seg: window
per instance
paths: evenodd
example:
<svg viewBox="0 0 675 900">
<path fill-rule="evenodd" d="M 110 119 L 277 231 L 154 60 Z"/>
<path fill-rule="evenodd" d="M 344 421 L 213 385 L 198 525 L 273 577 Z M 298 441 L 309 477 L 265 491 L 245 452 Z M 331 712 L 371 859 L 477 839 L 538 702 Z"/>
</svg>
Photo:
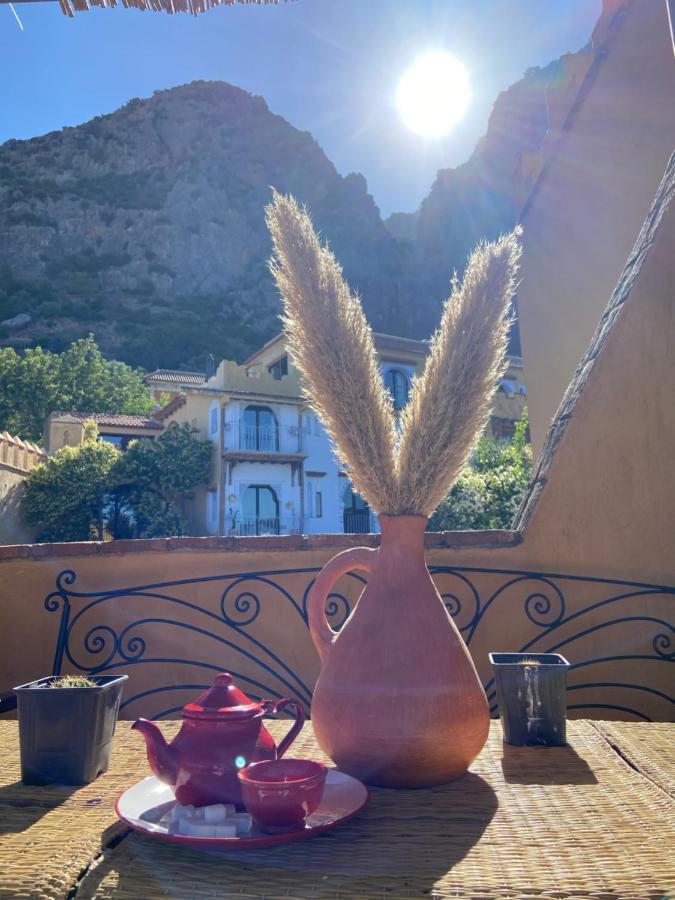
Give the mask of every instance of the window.
<svg viewBox="0 0 675 900">
<path fill-rule="evenodd" d="M 409 393 L 409 380 L 406 374 L 400 370 L 396 369 L 389 369 L 385 375 L 385 385 L 389 391 L 392 397 L 395 409 L 400 410 L 407 404 Z"/>
<path fill-rule="evenodd" d="M 123 435 L 100 434 L 99 436 L 102 441 L 109 443 L 121 450 L 126 449 L 126 444 L 128 439 Z"/>
<path fill-rule="evenodd" d="M 288 374 L 288 356 L 284 356 L 268 367 L 268 372 L 272 375 L 274 379 L 279 380 L 284 376 Z"/>
<path fill-rule="evenodd" d="M 215 524 L 217 520 L 218 507 L 217 500 L 218 496 L 216 490 L 211 490 L 208 494 L 208 516 L 210 524 Z"/>
<path fill-rule="evenodd" d="M 218 407 L 214 405 L 211 409 L 210 414 L 210 434 L 212 435 L 217 434 L 218 430 Z"/>
<path fill-rule="evenodd" d="M 276 419 L 271 409 L 261 406 L 248 406 L 244 411 L 240 435 L 240 449 L 253 451 L 270 452 L 279 451 L 279 439 Z"/>
<path fill-rule="evenodd" d="M 321 518 L 323 514 L 322 509 L 322 491 L 315 491 L 315 518 Z"/>
</svg>

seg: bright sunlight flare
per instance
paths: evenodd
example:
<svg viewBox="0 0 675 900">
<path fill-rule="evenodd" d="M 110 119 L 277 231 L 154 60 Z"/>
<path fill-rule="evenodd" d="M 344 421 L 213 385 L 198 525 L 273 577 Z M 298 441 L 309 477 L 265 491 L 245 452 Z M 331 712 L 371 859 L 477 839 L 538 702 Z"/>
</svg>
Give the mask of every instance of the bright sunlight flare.
<svg viewBox="0 0 675 900">
<path fill-rule="evenodd" d="M 468 106 L 471 95 L 468 75 L 464 66 L 454 57 L 445 53 L 432 53 L 419 58 L 402 76 L 397 93 L 397 105 L 402 118 L 411 130 L 425 138 L 438 138 L 448 133 L 463 116 Z"/>
</svg>

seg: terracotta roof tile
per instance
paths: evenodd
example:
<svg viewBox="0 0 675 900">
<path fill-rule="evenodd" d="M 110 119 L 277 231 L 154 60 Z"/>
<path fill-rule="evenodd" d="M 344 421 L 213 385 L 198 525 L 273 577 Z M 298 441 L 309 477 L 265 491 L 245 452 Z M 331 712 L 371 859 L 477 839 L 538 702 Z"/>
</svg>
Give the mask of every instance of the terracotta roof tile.
<svg viewBox="0 0 675 900">
<path fill-rule="evenodd" d="M 58 418 L 64 416 L 68 416 L 81 421 L 93 420 L 99 425 L 112 427 L 147 428 L 157 430 L 163 430 L 163 426 L 156 419 L 138 415 L 97 413 L 66 411 L 56 411 L 51 414 L 50 418 Z"/>
<path fill-rule="evenodd" d="M 143 379 L 146 384 L 149 380 L 173 383 L 188 384 L 202 384 L 206 382 L 205 374 L 198 372 L 164 369 L 158 369 L 147 374 Z"/>
</svg>

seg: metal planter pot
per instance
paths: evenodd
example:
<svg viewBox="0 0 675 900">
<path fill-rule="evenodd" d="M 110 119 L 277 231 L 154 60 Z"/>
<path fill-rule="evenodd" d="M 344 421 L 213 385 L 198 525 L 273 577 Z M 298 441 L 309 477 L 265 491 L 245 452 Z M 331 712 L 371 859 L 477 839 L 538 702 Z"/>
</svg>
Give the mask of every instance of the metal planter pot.
<svg viewBox="0 0 675 900">
<path fill-rule="evenodd" d="M 49 676 L 14 688 L 17 698 L 19 725 L 22 780 L 25 784 L 45 784 L 56 783 L 74 785 L 89 783 L 108 768 L 112 743 L 124 682 L 128 676 L 91 676 L 98 684 L 94 687 L 80 687 L 56 688 L 44 687 L 56 676 Z"/>
<path fill-rule="evenodd" d="M 505 742 L 517 746 L 562 746 L 566 744 L 566 698 L 568 661 L 558 653 L 490 653 L 489 658 L 494 670 L 498 704 Z"/>
</svg>

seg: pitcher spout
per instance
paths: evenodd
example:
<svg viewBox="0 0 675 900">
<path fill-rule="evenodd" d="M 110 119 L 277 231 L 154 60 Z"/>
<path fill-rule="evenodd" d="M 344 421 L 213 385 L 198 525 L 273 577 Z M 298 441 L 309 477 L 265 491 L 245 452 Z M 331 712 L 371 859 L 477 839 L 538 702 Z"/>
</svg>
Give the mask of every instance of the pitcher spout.
<svg viewBox="0 0 675 900">
<path fill-rule="evenodd" d="M 137 730 L 142 734 L 146 742 L 148 759 L 150 767 L 157 778 L 170 785 L 175 785 L 177 778 L 177 771 L 176 756 L 172 746 L 168 744 L 159 728 L 151 721 L 142 718 L 135 721 L 132 726 L 132 730 Z"/>
</svg>

